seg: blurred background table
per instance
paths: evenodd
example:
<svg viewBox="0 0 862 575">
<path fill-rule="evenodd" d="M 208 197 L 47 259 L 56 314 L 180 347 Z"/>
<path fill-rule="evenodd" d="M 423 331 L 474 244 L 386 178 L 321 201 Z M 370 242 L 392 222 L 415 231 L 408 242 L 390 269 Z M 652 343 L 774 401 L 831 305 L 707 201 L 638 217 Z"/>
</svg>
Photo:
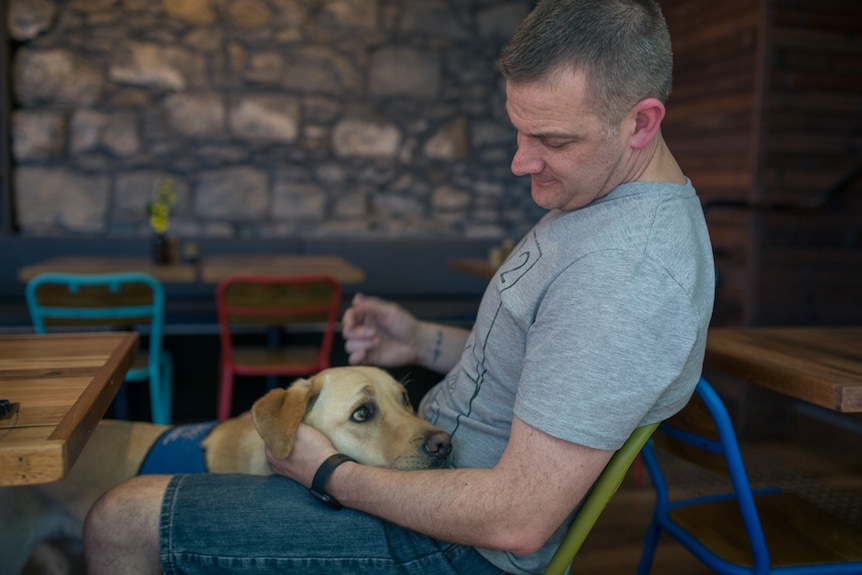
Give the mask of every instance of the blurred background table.
<svg viewBox="0 0 862 575">
<path fill-rule="evenodd" d="M 328 274 L 341 283 L 361 283 L 364 279 L 364 271 L 337 256 L 315 255 L 276 255 L 239 254 L 204 256 L 194 263 L 155 264 L 150 257 L 77 256 L 52 258 L 22 267 L 18 271 L 18 280 L 25 282 L 41 272 L 77 273 L 112 273 L 126 271 L 138 271 L 147 273 L 164 283 L 188 283 L 193 282 L 216 283 L 228 275 L 240 273 L 264 275 L 291 275 Z"/>
<path fill-rule="evenodd" d="M 15 485 L 52 482 L 62 479 L 69 471 L 121 385 L 138 348 L 138 334 L 131 332 L 104 333 L 0 336 L 0 397 L 21 404 L 18 413 L 0 421 L 0 485 Z"/>
<path fill-rule="evenodd" d="M 488 259 L 472 258 L 455 258 L 449 260 L 447 263 L 450 269 L 478 277 L 484 279 L 490 280 L 496 272 L 497 268 L 489 264 Z"/>
</svg>

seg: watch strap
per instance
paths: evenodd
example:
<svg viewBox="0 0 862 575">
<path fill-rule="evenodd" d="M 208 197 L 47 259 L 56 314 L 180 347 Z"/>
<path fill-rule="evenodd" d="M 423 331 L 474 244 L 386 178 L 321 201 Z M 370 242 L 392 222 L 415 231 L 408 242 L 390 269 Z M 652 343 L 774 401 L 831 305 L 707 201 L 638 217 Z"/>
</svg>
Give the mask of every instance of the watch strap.
<svg viewBox="0 0 862 575">
<path fill-rule="evenodd" d="M 315 474 L 309 492 L 313 496 L 333 509 L 338 510 L 342 509 L 342 505 L 333 497 L 325 491 L 325 486 L 328 480 L 337 467 L 346 462 L 356 462 L 355 459 L 340 453 L 336 453 L 327 458 L 318 469 Z"/>
</svg>

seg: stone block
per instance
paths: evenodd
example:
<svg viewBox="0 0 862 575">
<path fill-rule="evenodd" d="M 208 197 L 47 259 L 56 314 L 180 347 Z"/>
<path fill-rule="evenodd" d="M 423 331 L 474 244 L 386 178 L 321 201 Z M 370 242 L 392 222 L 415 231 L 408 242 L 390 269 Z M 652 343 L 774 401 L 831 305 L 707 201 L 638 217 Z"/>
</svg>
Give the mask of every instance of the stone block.
<svg viewBox="0 0 862 575">
<path fill-rule="evenodd" d="M 212 0 L 163 0 L 162 4 L 166 12 L 170 17 L 184 20 L 196 24 L 204 25 L 211 24 L 215 21 L 216 17 Z"/>
<path fill-rule="evenodd" d="M 201 85 L 205 65 L 203 59 L 178 46 L 161 46 L 156 44 L 136 42 L 130 42 L 114 54 L 109 67 L 109 78 L 116 83 L 147 87 L 158 90 L 183 90 L 191 86 Z"/>
<path fill-rule="evenodd" d="M 441 82 L 441 64 L 438 56 L 433 53 L 400 46 L 387 46 L 372 54 L 369 75 L 369 89 L 374 96 L 388 96 L 399 95 L 422 99 L 433 99 L 438 95 Z"/>
<path fill-rule="evenodd" d="M 281 181 L 277 181 L 274 188 L 272 216 L 278 220 L 289 221 L 299 221 L 307 223 L 318 223 L 324 220 L 326 213 L 326 191 L 320 186 L 313 183 L 297 183 Z"/>
<path fill-rule="evenodd" d="M 24 41 L 34 39 L 50 27 L 56 15 L 56 8 L 55 3 L 49 0 L 10 0 L 7 22 L 10 36 L 15 40 Z"/>
<path fill-rule="evenodd" d="M 298 133 L 300 117 L 299 102 L 294 98 L 281 94 L 252 94 L 244 97 L 231 108 L 229 114 L 229 125 L 232 134 L 242 139 L 272 141 L 291 142 L 296 140 Z"/>
<path fill-rule="evenodd" d="M 333 148 L 337 156 L 346 157 L 394 157 L 397 153 L 402 140 L 402 134 L 395 124 L 358 120 L 340 121 L 336 126 L 333 135 Z"/>
<path fill-rule="evenodd" d="M 269 182 L 265 173 L 260 170 L 249 167 L 234 167 L 203 172 L 198 178 L 194 192 L 194 215 L 205 220 L 240 221 L 249 221 L 260 220 L 268 217 L 270 206 Z"/>
<path fill-rule="evenodd" d="M 18 219 L 19 226 L 24 233 L 58 234 L 63 233 L 100 233 L 106 229 L 106 214 L 109 196 L 109 177 L 100 175 L 94 176 L 78 173 L 67 169 L 21 168 L 14 173 L 14 184 L 19 193 L 17 197 Z"/>
<path fill-rule="evenodd" d="M 169 96 L 164 100 L 164 107 L 172 127 L 180 134 L 193 137 L 222 137 L 226 136 L 225 116 L 226 112 L 222 97 L 215 93 L 195 94 L 180 93 Z"/>
<path fill-rule="evenodd" d="M 21 49 L 16 53 L 14 64 L 14 90 L 19 101 L 25 105 L 30 105 L 47 102 L 67 107 L 75 105 L 86 106 L 96 103 L 103 94 L 105 79 L 97 63 L 64 49 L 43 50 Z"/>
<path fill-rule="evenodd" d="M 64 150 L 67 130 L 65 118 L 61 113 L 48 111 L 40 112 L 31 112 L 19 110 L 12 114 L 12 143 L 13 155 L 16 160 L 23 162 L 37 160 L 54 159 L 62 157 Z"/>
<path fill-rule="evenodd" d="M 74 113 L 71 119 L 69 145 L 71 154 L 80 154 L 92 151 L 104 150 L 118 157 L 125 157 L 137 153 L 141 147 L 135 116 L 130 113 L 100 113 L 87 108 Z"/>
<path fill-rule="evenodd" d="M 466 117 L 459 117 L 448 123 L 426 142 L 424 149 L 425 156 L 432 159 L 456 161 L 468 158 L 470 153 L 468 134 L 468 123 Z"/>
</svg>

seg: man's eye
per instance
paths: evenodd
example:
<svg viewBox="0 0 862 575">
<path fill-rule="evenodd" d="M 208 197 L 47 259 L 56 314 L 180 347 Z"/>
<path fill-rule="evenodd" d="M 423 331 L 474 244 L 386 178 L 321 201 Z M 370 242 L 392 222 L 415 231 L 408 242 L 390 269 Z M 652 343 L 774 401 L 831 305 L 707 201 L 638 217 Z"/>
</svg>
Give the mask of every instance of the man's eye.
<svg viewBox="0 0 862 575">
<path fill-rule="evenodd" d="M 362 406 L 353 412 L 351 417 L 352 421 L 359 423 L 365 422 L 371 419 L 374 415 L 374 411 L 372 406 Z"/>
<path fill-rule="evenodd" d="M 571 144 L 571 140 L 560 140 L 553 139 L 549 140 L 544 140 L 544 144 L 547 148 L 552 149 L 563 149 L 567 147 Z"/>
</svg>

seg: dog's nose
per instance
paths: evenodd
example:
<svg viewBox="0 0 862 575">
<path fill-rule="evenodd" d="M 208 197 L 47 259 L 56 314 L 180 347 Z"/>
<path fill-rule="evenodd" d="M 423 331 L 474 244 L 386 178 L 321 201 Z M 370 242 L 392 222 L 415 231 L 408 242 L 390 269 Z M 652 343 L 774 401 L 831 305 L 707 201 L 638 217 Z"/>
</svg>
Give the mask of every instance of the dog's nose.
<svg viewBox="0 0 862 575">
<path fill-rule="evenodd" d="M 427 436 L 424 443 L 423 448 L 426 453 L 440 459 L 445 459 L 451 452 L 451 443 L 449 434 L 443 431 L 435 431 Z"/>
</svg>

